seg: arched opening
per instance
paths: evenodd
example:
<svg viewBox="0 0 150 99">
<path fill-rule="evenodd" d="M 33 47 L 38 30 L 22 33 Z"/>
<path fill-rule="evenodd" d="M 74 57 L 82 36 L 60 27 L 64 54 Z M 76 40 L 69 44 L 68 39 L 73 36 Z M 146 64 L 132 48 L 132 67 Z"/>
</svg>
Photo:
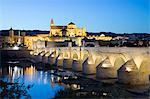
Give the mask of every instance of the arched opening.
<svg viewBox="0 0 150 99">
<path fill-rule="evenodd" d="M 45 56 L 47 56 L 47 58 L 50 54 L 50 52 L 47 52 Z"/>
<path fill-rule="evenodd" d="M 64 55 L 65 58 L 68 58 L 69 56 L 67 52 L 65 52 Z"/>
<path fill-rule="evenodd" d="M 50 55 L 50 57 L 55 57 L 56 55 L 55 51 L 54 53 L 53 51 Z"/>
<path fill-rule="evenodd" d="M 102 56 L 98 56 L 95 61 L 96 66 L 100 64 L 104 59 Z"/>
<path fill-rule="evenodd" d="M 115 60 L 114 65 L 114 67 L 118 69 L 124 64 L 125 64 L 125 60 L 121 57 L 117 57 Z"/>
<path fill-rule="evenodd" d="M 78 56 L 77 53 L 74 53 L 73 55 L 73 59 L 78 60 Z"/>
<path fill-rule="evenodd" d="M 140 69 L 139 67 L 141 73 L 142 72 L 143 72 L 147 74 L 150 74 L 150 63 L 149 59 L 144 59 L 141 64 Z"/>
<path fill-rule="evenodd" d="M 94 60 L 92 56 L 89 56 L 88 59 L 88 64 L 95 64 L 94 61 Z"/>
<path fill-rule="evenodd" d="M 119 53 L 120 57 L 122 57 L 125 61 L 125 62 L 132 59 L 132 56 L 126 53 Z"/>
<path fill-rule="evenodd" d="M 30 51 L 30 55 L 33 55 L 35 52 L 34 51 Z"/>
<path fill-rule="evenodd" d="M 63 59 L 63 53 L 60 53 L 57 57 L 57 59 Z"/>
<path fill-rule="evenodd" d="M 84 54 L 83 56 L 83 60 L 87 59 L 87 58 L 89 55 L 88 54 Z"/>
<path fill-rule="evenodd" d="M 45 51 L 42 51 L 40 54 L 42 57 L 45 53 Z"/>
<path fill-rule="evenodd" d="M 144 57 L 141 55 L 134 55 L 133 57 L 133 61 L 134 60 L 136 65 L 138 68 L 139 69 L 142 63 Z"/>
</svg>

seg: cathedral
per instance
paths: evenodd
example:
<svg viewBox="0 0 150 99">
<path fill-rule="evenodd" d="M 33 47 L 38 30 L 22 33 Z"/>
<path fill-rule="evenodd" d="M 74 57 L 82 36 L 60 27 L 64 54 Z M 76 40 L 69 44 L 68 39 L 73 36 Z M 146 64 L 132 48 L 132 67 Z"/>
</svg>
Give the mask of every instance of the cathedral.
<svg viewBox="0 0 150 99">
<path fill-rule="evenodd" d="M 77 28 L 77 26 L 72 22 L 71 21 L 68 25 L 64 26 L 55 25 L 53 19 L 51 19 L 50 28 L 50 37 L 85 37 L 86 35 L 86 29 L 84 28 Z"/>
<path fill-rule="evenodd" d="M 55 25 L 53 19 L 51 19 L 50 24 L 50 31 L 31 30 L 14 30 L 11 28 L 10 30 L 6 30 L 0 31 L 0 34 L 5 34 L 3 35 L 5 36 L 1 35 L 0 36 L 0 46 L 4 45 L 5 43 L 9 43 L 10 45 L 17 44 L 19 45 L 20 44 L 26 45 L 29 48 L 27 49 L 32 49 L 40 47 L 44 47 L 46 44 L 48 47 L 48 43 L 51 47 L 51 45 L 56 45 L 62 43 L 70 42 L 70 41 L 75 43 L 76 46 L 82 46 L 82 41 L 84 38 L 94 41 L 93 39 L 97 40 L 108 41 L 109 41 L 113 38 L 107 34 L 110 34 L 108 33 L 94 33 L 86 32 L 86 29 L 84 28 L 79 28 L 72 22 L 66 25 Z M 8 34 L 9 35 L 5 35 L 6 34 Z"/>
</svg>

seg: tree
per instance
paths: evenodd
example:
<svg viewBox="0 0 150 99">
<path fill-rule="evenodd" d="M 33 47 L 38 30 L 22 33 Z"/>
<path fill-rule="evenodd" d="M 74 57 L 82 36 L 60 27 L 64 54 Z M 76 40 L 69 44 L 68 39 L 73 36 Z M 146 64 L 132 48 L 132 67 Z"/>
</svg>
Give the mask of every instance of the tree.
<svg viewBox="0 0 150 99">
<path fill-rule="evenodd" d="M 15 81 L 17 82 L 12 83 L 12 82 L 0 80 L 0 98 L 20 98 L 21 97 L 30 98 L 30 94 L 29 96 L 28 91 L 32 86 L 33 88 L 33 85 L 31 85 L 25 86 L 24 83 L 18 83 L 18 80 Z"/>
</svg>

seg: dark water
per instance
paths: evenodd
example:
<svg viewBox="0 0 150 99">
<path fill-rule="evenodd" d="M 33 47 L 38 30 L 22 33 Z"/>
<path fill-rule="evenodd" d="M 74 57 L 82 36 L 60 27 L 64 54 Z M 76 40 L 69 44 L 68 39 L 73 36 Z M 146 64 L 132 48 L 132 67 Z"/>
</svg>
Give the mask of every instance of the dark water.
<svg viewBox="0 0 150 99">
<path fill-rule="evenodd" d="M 54 98 L 55 94 L 60 90 L 62 90 L 65 88 L 59 84 L 55 83 L 55 81 L 53 81 L 59 79 L 59 77 L 56 77 L 50 73 L 54 71 L 38 71 L 34 68 L 36 67 L 31 66 L 23 68 L 15 66 L 11 67 L 12 66 L 7 66 L 9 67 L 4 67 L 0 69 L 0 73 L 1 79 L 6 80 L 11 80 L 9 81 L 13 82 L 17 79 L 19 78 L 19 82 L 25 83 L 25 85 L 32 85 L 33 83 L 33 87 L 29 90 L 29 94 L 30 94 L 32 98 L 37 99 L 41 98 L 43 99 L 47 99 Z"/>
</svg>

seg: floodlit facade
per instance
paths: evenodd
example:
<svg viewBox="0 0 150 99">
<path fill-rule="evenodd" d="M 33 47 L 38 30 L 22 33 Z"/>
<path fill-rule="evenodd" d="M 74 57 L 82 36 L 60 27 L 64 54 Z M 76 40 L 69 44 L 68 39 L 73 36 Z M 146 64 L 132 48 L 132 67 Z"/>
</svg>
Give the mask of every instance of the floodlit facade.
<svg viewBox="0 0 150 99">
<path fill-rule="evenodd" d="M 86 35 L 86 29 L 84 28 L 79 28 L 72 22 L 71 21 L 68 25 L 64 26 L 61 26 L 55 25 L 53 19 L 51 20 L 50 29 L 50 37 L 56 36 L 63 37 L 85 37 Z"/>
<path fill-rule="evenodd" d="M 97 35 L 91 35 L 93 34 L 87 36 L 88 39 L 90 39 L 100 40 L 104 41 L 108 41 L 112 40 L 112 37 L 110 36 L 106 36 L 105 34 Z"/>
<path fill-rule="evenodd" d="M 46 47 L 46 43 L 45 42 L 50 45 L 47 47 L 53 47 L 58 45 L 58 43 L 63 42 L 64 44 L 68 41 L 71 41 L 75 43 L 75 46 L 82 46 L 82 40 L 84 40 L 84 38 L 91 39 L 106 41 L 110 41 L 112 38 L 113 37 L 104 34 L 94 33 L 96 34 L 86 32 L 86 28 L 84 27 L 81 28 L 77 27 L 75 23 L 71 22 L 69 24 L 65 25 L 55 25 L 53 20 L 52 18 L 50 25 L 50 31 L 46 31 L 34 30 L 33 31 L 29 30 L 13 30 L 12 28 L 9 30 L 5 30 L 2 32 L 5 34 L 4 32 L 9 32 L 7 33 L 9 35 L 5 36 L 0 36 L 0 41 L 3 41 L 0 44 L 2 47 L 2 43 L 6 43 L 6 42 L 12 45 L 15 44 L 20 44 L 27 45 L 25 46 L 29 49 L 34 49 Z M 93 42 L 94 44 L 94 41 Z"/>
</svg>

